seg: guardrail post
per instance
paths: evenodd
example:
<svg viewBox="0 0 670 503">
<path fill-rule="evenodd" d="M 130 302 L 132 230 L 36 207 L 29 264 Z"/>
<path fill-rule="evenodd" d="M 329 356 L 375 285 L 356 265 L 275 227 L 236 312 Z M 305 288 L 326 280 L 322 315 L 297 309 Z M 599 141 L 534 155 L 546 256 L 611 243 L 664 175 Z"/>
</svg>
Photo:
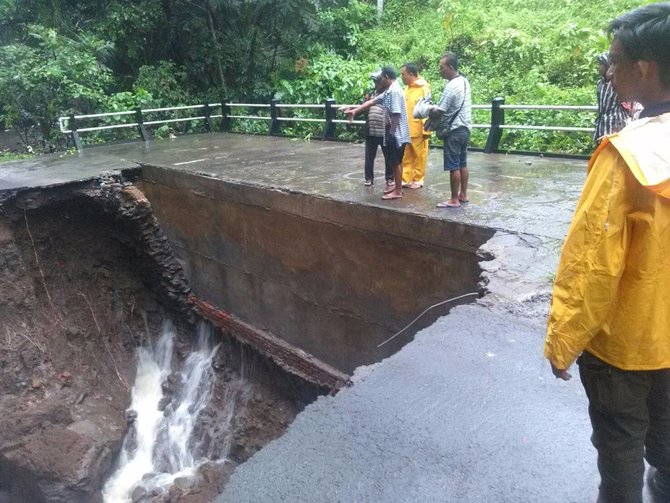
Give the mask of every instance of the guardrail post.
<svg viewBox="0 0 670 503">
<path fill-rule="evenodd" d="M 78 152 L 83 152 L 83 147 L 79 134 L 77 130 L 75 115 L 70 113 L 69 117 L 68 122 L 71 137 L 76 148 Z"/>
<path fill-rule="evenodd" d="M 221 99 L 221 110 L 222 116 L 220 128 L 221 132 L 225 132 L 230 130 L 230 125 L 231 121 L 230 117 L 231 112 L 230 107 L 226 104 L 226 100 L 223 96 Z"/>
<path fill-rule="evenodd" d="M 275 99 L 272 99 L 270 105 L 271 105 L 270 110 L 270 115 L 271 119 L 268 134 L 273 136 L 280 135 L 280 124 L 278 118 L 278 106 L 279 100 Z"/>
<path fill-rule="evenodd" d="M 498 151 L 502 134 L 502 130 L 500 126 L 504 125 L 504 110 L 500 107 L 505 104 L 505 99 L 502 97 L 497 97 L 492 100 L 491 109 L 491 125 L 484 150 L 484 153 L 493 153 Z"/>
<path fill-rule="evenodd" d="M 209 103 L 205 103 L 204 108 L 203 107 L 205 119 L 204 117 L 206 131 L 210 134 L 212 130 L 211 109 Z"/>
<path fill-rule="evenodd" d="M 336 102 L 336 100 L 332 98 L 327 98 L 325 101 L 325 125 L 322 134 L 322 140 L 330 139 L 334 139 L 336 135 L 336 125 L 333 121 L 336 117 L 336 110 L 334 106 Z"/>
<path fill-rule="evenodd" d="M 135 117 L 137 124 L 137 128 L 141 138 L 145 142 L 149 141 L 149 137 L 145 127 L 143 123 L 143 118 L 142 111 L 140 107 L 135 107 Z"/>
</svg>

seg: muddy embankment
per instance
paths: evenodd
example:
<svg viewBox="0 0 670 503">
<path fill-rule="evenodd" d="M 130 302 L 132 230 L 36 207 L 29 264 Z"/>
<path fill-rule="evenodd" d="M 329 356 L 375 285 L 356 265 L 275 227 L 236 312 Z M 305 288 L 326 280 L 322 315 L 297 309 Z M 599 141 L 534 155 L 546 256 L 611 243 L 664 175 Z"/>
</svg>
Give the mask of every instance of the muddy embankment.
<svg viewBox="0 0 670 503">
<path fill-rule="evenodd" d="M 175 372 L 191 348 L 197 318 L 187 302 L 189 285 L 142 193 L 134 186 L 109 177 L 92 183 L 39 191 L 0 194 L 0 428 L 0 502 L 101 502 L 101 485 L 112 470 L 127 428 L 126 412 L 136 369 L 135 347 L 157 337 L 164 319 L 171 319 L 179 333 L 174 359 Z M 206 453 L 213 461 L 225 457 L 231 462 L 203 465 L 198 483 L 175 484 L 166 495 L 135 491 L 133 501 L 209 501 L 222 488 L 233 469 L 272 439 L 281 435 L 300 409 L 320 391 L 296 381 L 225 334 L 213 364 L 215 380 L 211 401 L 197 427 L 199 456 Z M 229 400 L 235 400 L 237 413 L 225 431 L 220 428 L 222 412 Z M 169 378 L 164 387 L 169 398 Z"/>
</svg>

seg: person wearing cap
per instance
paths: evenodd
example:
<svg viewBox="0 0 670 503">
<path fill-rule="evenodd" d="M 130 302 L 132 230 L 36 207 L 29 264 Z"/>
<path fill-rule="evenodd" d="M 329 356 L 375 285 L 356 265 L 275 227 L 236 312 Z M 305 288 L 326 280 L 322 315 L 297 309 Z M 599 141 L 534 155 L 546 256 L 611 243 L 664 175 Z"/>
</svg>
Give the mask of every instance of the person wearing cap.
<svg viewBox="0 0 670 503">
<path fill-rule="evenodd" d="M 569 368 L 576 361 L 589 404 L 593 444 L 597 451 L 601 479 L 598 503 L 642 503 L 646 459 L 651 467 L 647 479 L 654 502 L 670 502 L 670 2 L 647 5 L 625 13 L 610 23 L 609 31 L 612 35 L 607 76 L 617 94 L 624 100 L 638 102 L 645 107 L 639 118 L 617 133 L 604 137 L 590 160 L 587 178 L 564 244 L 555 280 L 544 351 L 556 378 L 570 380 Z"/>
<path fill-rule="evenodd" d="M 372 186 L 374 182 L 374 165 L 377 153 L 379 147 L 381 147 L 385 162 L 385 178 L 388 184 L 393 183 L 393 170 L 386 160 L 386 152 L 384 146 L 384 140 L 386 121 L 386 114 L 384 109 L 381 105 L 377 104 L 369 108 L 364 130 L 365 142 L 365 163 L 364 167 L 365 177 L 365 186 Z M 373 80 L 375 89 L 365 97 L 365 101 L 375 97 L 383 92 L 381 77 L 381 69 L 371 73 L 369 77 Z"/>
<path fill-rule="evenodd" d="M 597 146 L 605 136 L 620 131 L 629 121 L 631 116 L 616 93 L 610 81 L 607 77 L 607 73 L 609 66 L 609 53 L 605 52 L 596 57 L 600 78 L 597 83 L 596 90 L 598 113 L 595 123 L 595 129 L 593 138 Z"/>
<path fill-rule="evenodd" d="M 401 78 L 406 87 L 404 92 L 408 118 L 410 137 L 410 143 L 406 146 L 402 161 L 403 171 L 403 187 L 418 189 L 423 187 L 428 156 L 430 132 L 424 130 L 425 119 L 417 119 L 413 117 L 414 107 L 421 98 L 431 98 L 431 89 L 428 83 L 418 75 L 418 66 L 413 63 L 405 63 L 401 69 Z"/>
<path fill-rule="evenodd" d="M 385 109 L 387 122 L 384 140 L 386 158 L 394 173 L 394 185 L 386 188 L 382 197 L 383 200 L 395 200 L 403 197 L 402 186 L 402 159 L 406 145 L 410 143 L 409 128 L 403 90 L 398 83 L 395 69 L 391 66 L 384 66 L 381 70 L 381 85 L 385 92 L 356 107 L 346 107 L 342 109 L 351 122 L 355 115 L 368 109 L 375 104 L 381 104 Z"/>
</svg>

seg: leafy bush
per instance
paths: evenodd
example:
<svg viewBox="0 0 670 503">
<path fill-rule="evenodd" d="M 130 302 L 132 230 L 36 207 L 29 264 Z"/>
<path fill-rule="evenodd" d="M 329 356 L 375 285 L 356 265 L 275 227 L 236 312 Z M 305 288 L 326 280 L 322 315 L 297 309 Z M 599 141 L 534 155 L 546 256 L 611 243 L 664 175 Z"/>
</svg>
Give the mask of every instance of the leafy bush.
<svg viewBox="0 0 670 503">
<path fill-rule="evenodd" d="M 161 61 L 154 65 L 147 65 L 140 67 L 138 76 L 133 86 L 137 95 L 142 96 L 152 96 L 154 106 L 175 106 L 192 104 L 197 100 L 188 92 L 188 80 L 187 73 L 184 69 L 169 61 Z"/>
<path fill-rule="evenodd" d="M 54 0 L 48 2 L 0 1 L 0 120 L 21 130 L 25 142 L 45 151 L 59 147 L 55 121 L 58 115 L 221 101 L 268 102 L 273 96 L 287 103 L 321 103 L 332 96 L 338 103 L 357 103 L 370 86 L 369 72 L 388 63 L 398 68 L 407 61 L 415 62 L 437 98 L 444 84 L 438 72 L 438 58 L 447 49 L 459 54 L 462 72 L 471 80 L 474 103 L 487 105 L 495 96 L 503 96 L 509 104 L 594 104 L 597 73 L 594 56 L 609 46 L 604 29 L 610 18 L 650 0 L 553 0 L 385 0 L 383 17 L 378 18 L 373 0 L 300 0 L 216 1 L 150 0 L 94 2 Z M 587 133 L 554 133 L 513 130 L 505 132 L 503 148 L 517 150 L 543 150 L 587 153 L 592 147 Z M 509 112 L 508 122 L 590 127 L 594 116 L 581 113 Z M 281 124 L 285 132 L 311 138 L 320 133 L 321 123 L 291 121 Z M 202 120 L 157 127 L 156 135 L 202 130 Z M 232 128 L 265 134 L 267 122 L 235 119 Z M 322 111 L 311 109 L 284 109 L 281 114 L 302 118 L 322 118 Z M 360 134 L 358 127 L 341 126 L 342 137 L 353 138 Z M 472 136 L 477 146 L 485 142 L 485 130 L 477 129 Z M 477 111 L 475 123 L 488 123 L 487 112 Z M 104 141 L 111 133 L 90 134 L 91 141 Z M 119 130 L 117 137 L 135 137 L 134 130 Z M 186 117 L 190 110 L 161 117 Z"/>
<path fill-rule="evenodd" d="M 79 113 L 96 111 L 106 98 L 105 90 L 111 81 L 111 73 L 99 61 L 99 56 L 109 49 L 106 43 L 89 35 L 82 35 L 74 39 L 61 36 L 55 30 L 38 25 L 30 25 L 27 30 L 27 35 L 22 42 L 0 47 L 0 59 L 3 63 L 0 67 L 0 102 L 2 106 L 2 118 L 8 126 L 18 129 L 26 146 L 38 141 L 32 148 L 47 151 L 51 151 L 59 147 L 60 134 L 56 127 L 58 115 L 75 110 Z"/>
<path fill-rule="evenodd" d="M 306 103 L 313 90 L 320 100 L 328 90 L 346 97 L 354 96 L 370 69 L 390 62 L 398 68 L 407 60 L 417 63 L 423 76 L 431 83 L 436 99 L 444 86 L 437 69 L 438 58 L 447 49 L 459 55 L 462 71 L 471 81 L 474 104 L 489 104 L 495 96 L 504 96 L 508 104 L 573 105 L 595 105 L 595 84 L 598 77 L 594 56 L 606 49 L 608 42 L 604 29 L 608 20 L 640 4 L 629 0 L 607 0 L 605 5 L 585 1 L 559 0 L 550 3 L 541 0 L 387 0 L 381 23 L 375 26 L 371 11 L 368 20 L 350 18 L 356 44 L 350 47 L 349 59 L 342 54 L 335 58 L 319 53 L 307 62 L 308 67 L 322 68 L 322 72 L 307 72 L 299 76 L 299 81 L 287 80 L 276 83 L 279 89 L 299 90 L 294 97 L 304 96 Z M 509 150 L 540 150 L 587 154 L 593 148 L 589 133 L 572 132 L 568 133 L 510 130 L 503 135 L 503 148 Z M 509 124 L 585 127 L 593 126 L 594 114 L 586 112 L 515 112 L 506 114 Z M 481 147 L 485 141 L 485 129 L 473 131 L 473 143 Z M 474 122 L 489 123 L 488 113 L 479 111 Z M 322 78 L 332 79 L 329 83 L 321 82 Z M 347 35 L 350 46 L 353 39 Z"/>
</svg>

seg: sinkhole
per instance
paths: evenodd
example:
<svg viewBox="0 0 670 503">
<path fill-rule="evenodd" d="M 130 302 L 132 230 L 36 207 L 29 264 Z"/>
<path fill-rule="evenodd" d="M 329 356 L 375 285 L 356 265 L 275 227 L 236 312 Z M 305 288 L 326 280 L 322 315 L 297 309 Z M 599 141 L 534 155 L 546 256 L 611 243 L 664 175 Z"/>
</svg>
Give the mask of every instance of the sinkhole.
<svg viewBox="0 0 670 503">
<path fill-rule="evenodd" d="M 125 179 L 114 176 L 47 189 L 25 190 L 3 195 L 0 216 L 0 337 L 5 343 L 0 362 L 0 501 L 27 502 L 210 501 L 219 493 L 237 466 L 283 432 L 303 407 L 323 393 L 335 393 L 357 366 L 378 362 L 404 346 L 416 331 L 447 312 L 451 304 L 432 309 L 391 342 L 381 344 L 430 306 L 477 289 L 480 272 L 476 250 L 493 234 L 490 230 L 385 208 L 340 202 L 320 196 L 232 182 L 145 165 Z"/>
</svg>

